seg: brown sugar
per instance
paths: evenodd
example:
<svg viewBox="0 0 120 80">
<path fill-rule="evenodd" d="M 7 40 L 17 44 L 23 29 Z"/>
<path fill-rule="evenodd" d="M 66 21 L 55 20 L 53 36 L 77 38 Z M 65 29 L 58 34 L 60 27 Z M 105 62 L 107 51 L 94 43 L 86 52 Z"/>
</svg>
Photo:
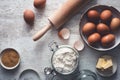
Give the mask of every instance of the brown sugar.
<svg viewBox="0 0 120 80">
<path fill-rule="evenodd" d="M 13 67 L 17 64 L 19 60 L 19 56 L 17 52 L 16 51 L 11 49 L 8 49 L 4 51 L 3 50 L 1 60 L 4 66 L 5 65 L 7 67 Z"/>
</svg>

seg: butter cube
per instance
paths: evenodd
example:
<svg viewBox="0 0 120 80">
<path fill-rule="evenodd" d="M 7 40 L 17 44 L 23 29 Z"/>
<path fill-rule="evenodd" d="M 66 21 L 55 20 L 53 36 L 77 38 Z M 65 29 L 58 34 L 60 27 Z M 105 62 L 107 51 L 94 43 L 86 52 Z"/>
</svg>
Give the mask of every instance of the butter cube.
<svg viewBox="0 0 120 80">
<path fill-rule="evenodd" d="M 107 63 L 103 65 L 103 69 L 107 69 L 113 66 L 112 60 L 110 59 L 106 61 L 108 62 Z"/>
<path fill-rule="evenodd" d="M 96 68 L 103 70 L 104 69 L 105 70 L 113 66 L 112 59 L 110 58 L 108 59 L 104 57 L 105 58 L 99 58 L 98 62 L 97 63 Z"/>
<path fill-rule="evenodd" d="M 103 58 L 99 58 L 98 62 L 97 63 L 96 68 L 101 69 L 103 64 L 105 64 L 105 60 Z"/>
</svg>

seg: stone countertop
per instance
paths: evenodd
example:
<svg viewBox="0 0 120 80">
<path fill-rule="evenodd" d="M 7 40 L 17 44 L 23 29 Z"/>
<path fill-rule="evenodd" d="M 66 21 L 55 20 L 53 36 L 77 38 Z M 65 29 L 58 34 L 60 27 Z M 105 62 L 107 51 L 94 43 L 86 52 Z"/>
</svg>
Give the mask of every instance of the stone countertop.
<svg viewBox="0 0 120 80">
<path fill-rule="evenodd" d="M 34 8 L 33 4 L 33 0 L 0 0 L 0 53 L 3 49 L 8 48 L 13 48 L 17 50 L 20 54 L 21 58 L 21 63 L 19 67 L 17 69 L 10 71 L 4 70 L 0 65 L 0 80 L 18 80 L 19 76 L 21 72 L 27 69 L 31 69 L 36 70 L 39 74 L 41 78 L 41 80 L 45 80 L 45 76 L 43 71 L 45 67 L 47 67 L 51 66 L 51 64 L 50 59 L 51 61 L 52 52 L 49 50 L 48 45 L 50 42 L 54 40 L 55 41 L 60 45 L 64 44 L 72 46 L 75 40 L 81 39 L 79 33 L 79 23 L 81 14 L 88 8 L 93 5 L 100 4 L 110 5 L 115 7 L 116 8 L 120 11 L 120 1 L 118 0 L 96 0 L 92 1 L 83 9 L 69 21 L 62 26 L 70 29 L 71 33 L 70 39 L 68 40 L 63 40 L 59 38 L 57 34 L 57 30 L 53 29 L 52 29 L 43 37 L 39 40 L 35 42 L 32 40 L 32 36 L 43 27 L 48 23 L 47 17 L 51 15 L 53 12 L 54 11 L 66 1 L 64 0 L 47 0 L 46 7 L 43 9 L 38 9 Z M 92 49 L 85 45 L 85 49 L 83 51 L 79 52 L 80 54 L 80 63 L 79 70 L 88 69 L 94 72 L 95 72 L 95 65 L 98 58 L 99 57 L 103 54 L 109 54 L 113 56 L 117 59 L 118 63 L 118 69 L 115 75 L 109 78 L 103 78 L 99 76 L 98 75 L 99 80 L 120 80 L 120 75 L 119 77 L 120 71 L 120 46 L 110 51 L 104 52 L 99 52 Z M 25 9 L 30 9 L 34 11 L 35 15 L 35 20 L 34 25 L 31 26 L 26 24 L 23 18 L 23 13 Z"/>
</svg>

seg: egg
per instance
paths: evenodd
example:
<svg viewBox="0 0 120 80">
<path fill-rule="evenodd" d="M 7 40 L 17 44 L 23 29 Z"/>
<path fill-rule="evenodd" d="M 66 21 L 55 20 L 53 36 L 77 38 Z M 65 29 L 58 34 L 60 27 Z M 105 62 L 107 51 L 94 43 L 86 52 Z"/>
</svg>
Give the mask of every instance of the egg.
<svg viewBox="0 0 120 80">
<path fill-rule="evenodd" d="M 111 34 L 106 34 L 108 35 L 103 36 L 101 40 L 102 45 L 105 46 L 109 46 L 113 44 L 115 40 L 115 35 Z"/>
<path fill-rule="evenodd" d="M 98 19 L 99 17 L 100 16 L 98 11 L 94 10 L 90 10 L 89 12 L 88 10 L 87 16 L 88 14 L 88 18 L 93 19 Z"/>
<path fill-rule="evenodd" d="M 102 13 L 100 15 L 101 20 L 105 21 L 110 20 L 111 16 L 112 16 L 112 12 L 109 10 L 106 10 L 102 11 Z"/>
<path fill-rule="evenodd" d="M 110 24 L 110 26 L 111 30 L 115 30 L 119 28 L 120 26 L 120 19 L 118 18 L 113 18 Z"/>
<path fill-rule="evenodd" d="M 95 33 L 91 34 L 88 38 L 88 42 L 90 45 L 94 45 L 100 41 L 101 37 L 102 36 L 98 33 Z"/>
<path fill-rule="evenodd" d="M 24 11 L 24 20 L 28 23 L 33 23 L 34 21 L 35 16 L 33 11 L 28 9 Z"/>
<path fill-rule="evenodd" d="M 63 39 L 69 39 L 70 35 L 70 30 L 66 28 L 61 29 L 58 33 L 58 36 Z"/>
<path fill-rule="evenodd" d="M 46 0 L 34 0 L 34 7 L 39 8 L 45 7 Z"/>
<path fill-rule="evenodd" d="M 82 31 L 85 35 L 88 35 L 94 32 L 96 28 L 96 25 L 93 23 L 89 22 L 87 23 L 83 26 Z"/>
<path fill-rule="evenodd" d="M 109 33 L 110 29 L 109 28 L 106 24 L 102 23 L 99 23 L 97 26 L 97 33 L 98 31 L 101 35 L 105 35 L 105 34 Z"/>
</svg>

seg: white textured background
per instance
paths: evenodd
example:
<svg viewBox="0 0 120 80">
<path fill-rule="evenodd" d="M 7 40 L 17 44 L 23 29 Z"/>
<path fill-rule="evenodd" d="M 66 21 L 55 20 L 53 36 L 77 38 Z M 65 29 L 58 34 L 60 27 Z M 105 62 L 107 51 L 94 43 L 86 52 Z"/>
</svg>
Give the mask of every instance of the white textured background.
<svg viewBox="0 0 120 80">
<path fill-rule="evenodd" d="M 39 74 L 42 80 L 45 80 L 45 75 L 44 77 L 43 69 L 47 66 L 51 66 L 50 61 L 52 53 L 49 49 L 48 46 L 49 43 L 53 40 L 54 40 L 59 43 L 58 44 L 62 45 L 63 44 L 67 44 L 72 45 L 74 41 L 80 38 L 79 33 L 79 27 L 80 17 L 81 15 L 85 10 L 86 9 L 93 5 L 98 4 L 112 5 L 120 11 L 120 1 L 118 0 L 91 0 L 91 3 L 90 3 L 74 17 L 64 25 L 62 26 L 69 28 L 71 32 L 71 35 L 69 40 L 63 40 L 59 38 L 57 34 L 57 30 L 53 29 L 52 29 L 42 38 L 39 41 L 35 42 L 32 41 L 32 36 L 43 27 L 45 26 L 48 21 L 47 22 L 47 17 L 51 15 L 58 7 L 62 5 L 63 2 L 65 2 L 65 0 L 47 0 L 46 7 L 43 9 L 37 9 L 33 7 L 33 0 L 0 0 L 0 53 L 3 49 L 8 48 L 14 48 L 20 53 L 21 59 L 21 63 L 19 67 L 15 70 L 11 71 L 4 70 L 0 65 L 0 80 L 17 80 L 19 77 L 20 73 L 24 70 L 28 69 L 32 69 L 36 70 Z M 112 77 L 108 78 L 103 78 L 99 76 L 99 80 L 120 80 L 120 75 L 119 77 L 120 71 L 120 46 L 119 46 L 113 50 L 108 52 L 101 52 L 95 51 L 87 46 L 85 44 L 85 48 L 82 52 L 78 52 L 80 53 L 80 67 L 79 65 L 80 70 L 84 69 L 88 69 L 94 71 L 95 73 L 95 66 L 97 58 L 101 55 L 105 53 L 107 53 L 112 55 L 117 58 L 118 63 L 118 67 L 117 74 Z M 26 9 L 30 9 L 34 11 L 35 13 L 35 22 L 33 26 L 30 26 L 25 23 L 23 17 L 23 11 Z"/>
</svg>

